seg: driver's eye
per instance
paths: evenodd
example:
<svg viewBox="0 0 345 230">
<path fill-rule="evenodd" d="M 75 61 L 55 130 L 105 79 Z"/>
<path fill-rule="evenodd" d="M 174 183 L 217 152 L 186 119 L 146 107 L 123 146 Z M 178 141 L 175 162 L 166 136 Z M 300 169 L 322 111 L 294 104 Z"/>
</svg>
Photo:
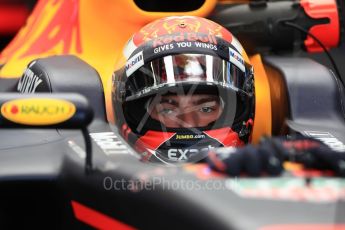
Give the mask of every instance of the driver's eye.
<svg viewBox="0 0 345 230">
<path fill-rule="evenodd" d="M 201 104 L 199 108 L 200 108 L 199 111 L 203 113 L 211 113 L 215 111 L 216 111 L 217 107 L 218 107 L 218 103 L 216 101 L 213 101 L 209 102 Z"/>
<path fill-rule="evenodd" d="M 200 112 L 206 113 L 210 113 L 214 111 L 215 109 L 211 107 L 202 107 L 200 110 Z"/>
<path fill-rule="evenodd" d="M 161 109 L 157 109 L 158 114 L 163 115 L 172 115 L 175 111 L 174 109 L 170 108 L 159 108 Z"/>
</svg>

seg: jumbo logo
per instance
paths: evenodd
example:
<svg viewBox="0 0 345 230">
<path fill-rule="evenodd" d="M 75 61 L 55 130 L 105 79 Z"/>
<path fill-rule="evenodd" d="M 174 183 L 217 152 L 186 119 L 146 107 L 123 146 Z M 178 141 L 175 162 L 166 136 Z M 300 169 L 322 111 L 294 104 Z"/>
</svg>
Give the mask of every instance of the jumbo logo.
<svg viewBox="0 0 345 230">
<path fill-rule="evenodd" d="M 197 135 L 189 134 L 181 135 L 183 134 L 178 134 L 175 136 L 176 140 L 182 140 L 197 139 L 201 139 L 205 138 L 205 135 L 201 134 L 195 134 Z"/>
<path fill-rule="evenodd" d="M 27 125 L 47 125 L 58 124 L 67 120 L 72 117 L 76 113 L 76 109 L 75 105 L 70 102 L 61 99 L 39 98 L 28 98 L 24 99 L 17 99 L 4 103 L 1 108 L 1 114 L 7 119 L 15 123 Z"/>
</svg>

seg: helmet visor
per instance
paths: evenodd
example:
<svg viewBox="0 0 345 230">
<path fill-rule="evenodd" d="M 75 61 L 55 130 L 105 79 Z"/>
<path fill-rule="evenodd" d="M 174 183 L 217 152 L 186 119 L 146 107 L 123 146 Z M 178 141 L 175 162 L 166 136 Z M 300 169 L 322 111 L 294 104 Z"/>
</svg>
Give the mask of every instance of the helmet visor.
<svg viewBox="0 0 345 230">
<path fill-rule="evenodd" d="M 129 76 L 125 86 L 125 100 L 130 100 L 156 93 L 163 88 L 171 88 L 168 86 L 175 86 L 181 84 L 194 84 L 215 85 L 233 89 L 235 91 L 242 91 L 246 78 L 246 74 L 243 69 L 232 63 L 215 56 L 202 54 L 180 54 L 176 55 L 171 55 L 156 59 L 144 65 L 134 72 Z"/>
</svg>

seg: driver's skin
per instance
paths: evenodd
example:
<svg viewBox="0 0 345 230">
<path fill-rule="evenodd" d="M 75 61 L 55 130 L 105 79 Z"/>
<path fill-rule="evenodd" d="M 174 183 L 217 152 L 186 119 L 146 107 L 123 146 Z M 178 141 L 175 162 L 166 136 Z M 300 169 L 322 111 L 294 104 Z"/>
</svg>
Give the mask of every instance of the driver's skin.
<svg viewBox="0 0 345 230">
<path fill-rule="evenodd" d="M 160 102 L 150 105 L 148 110 L 152 118 L 159 121 L 167 127 L 172 128 L 184 128 L 203 127 L 215 121 L 219 118 L 223 111 L 223 107 L 220 100 L 219 96 L 213 95 L 204 94 L 188 95 L 178 95 L 166 95 L 162 96 Z"/>
</svg>

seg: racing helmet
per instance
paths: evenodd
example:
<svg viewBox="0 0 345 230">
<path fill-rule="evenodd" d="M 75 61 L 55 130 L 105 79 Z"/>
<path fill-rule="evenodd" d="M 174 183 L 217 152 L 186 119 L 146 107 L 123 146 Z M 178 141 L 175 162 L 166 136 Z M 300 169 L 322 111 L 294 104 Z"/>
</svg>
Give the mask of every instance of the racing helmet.
<svg viewBox="0 0 345 230">
<path fill-rule="evenodd" d="M 243 48 L 237 39 L 227 30 L 219 24 L 204 18 L 193 16 L 177 16 L 163 18 L 152 22 L 145 26 L 131 37 L 124 48 L 124 52 L 127 62 L 113 74 L 112 99 L 116 125 L 122 137 L 136 149 L 144 160 L 172 163 L 191 162 L 199 161 L 206 156 L 207 149 L 228 146 L 241 146 L 250 141 L 254 116 L 254 80 L 253 69 Z"/>
</svg>

